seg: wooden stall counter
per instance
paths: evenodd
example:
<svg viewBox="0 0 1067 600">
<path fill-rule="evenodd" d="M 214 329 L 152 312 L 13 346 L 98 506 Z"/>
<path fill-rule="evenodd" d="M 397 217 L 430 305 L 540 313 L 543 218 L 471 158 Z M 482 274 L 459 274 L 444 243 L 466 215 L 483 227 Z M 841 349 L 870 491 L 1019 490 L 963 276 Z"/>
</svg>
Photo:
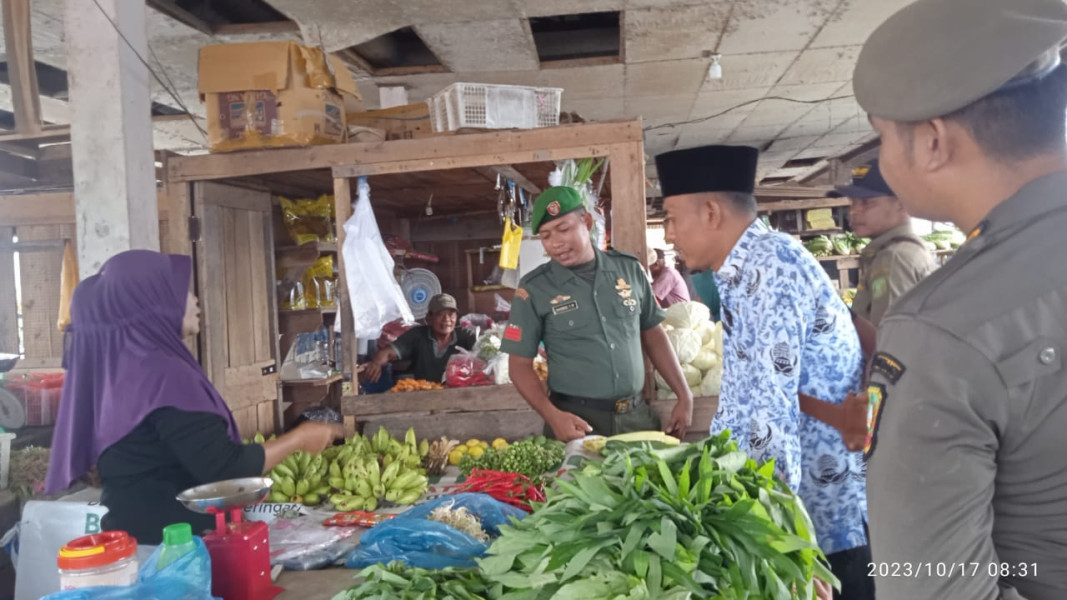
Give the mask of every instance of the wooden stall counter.
<svg viewBox="0 0 1067 600">
<path fill-rule="evenodd" d="M 383 426 L 393 435 L 402 435 L 410 427 L 414 427 L 419 438 L 437 439 L 442 436 L 463 440 L 471 438 L 488 439 L 499 437 L 511 440 L 542 434 L 544 422 L 531 408 L 512 385 L 494 385 L 429 391 L 350 396 L 343 397 L 341 401 L 342 414 L 355 417 L 365 433 L 372 432 Z M 717 408 L 717 397 L 695 398 L 693 422 L 686 440 L 693 441 L 705 438 L 712 418 Z M 665 422 L 675 404 L 673 400 L 656 400 L 651 403 Z"/>
</svg>

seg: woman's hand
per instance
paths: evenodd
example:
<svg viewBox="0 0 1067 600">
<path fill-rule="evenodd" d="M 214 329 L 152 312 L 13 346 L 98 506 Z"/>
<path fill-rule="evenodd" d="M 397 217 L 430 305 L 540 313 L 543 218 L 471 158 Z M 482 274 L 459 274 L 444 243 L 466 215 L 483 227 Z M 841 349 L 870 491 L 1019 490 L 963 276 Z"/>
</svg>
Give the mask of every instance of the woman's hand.
<svg viewBox="0 0 1067 600">
<path fill-rule="evenodd" d="M 309 421 L 300 425 L 291 431 L 275 439 L 262 444 L 264 452 L 264 463 L 263 472 L 267 473 L 288 456 L 297 451 L 303 451 L 314 454 L 320 453 L 334 441 L 345 436 L 342 425 Z"/>
<path fill-rule="evenodd" d="M 311 454 L 316 454 L 320 453 L 332 444 L 334 440 L 345 438 L 344 426 L 336 423 L 326 423 L 311 421 L 306 421 L 293 430 L 292 434 L 298 436 L 300 441 L 300 449 Z"/>
</svg>

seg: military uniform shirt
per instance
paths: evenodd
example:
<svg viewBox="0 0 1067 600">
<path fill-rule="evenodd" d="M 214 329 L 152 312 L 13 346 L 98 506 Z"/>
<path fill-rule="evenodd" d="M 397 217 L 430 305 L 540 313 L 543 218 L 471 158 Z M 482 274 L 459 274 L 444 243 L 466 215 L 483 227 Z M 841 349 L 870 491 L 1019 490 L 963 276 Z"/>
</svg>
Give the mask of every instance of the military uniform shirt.
<svg viewBox="0 0 1067 600">
<path fill-rule="evenodd" d="M 875 238 L 860 254 L 860 279 L 852 306 L 854 312 L 877 326 L 887 311 L 895 301 L 933 271 L 936 267 L 933 255 L 925 246 L 920 238 L 914 234 L 909 223 L 890 230 Z"/>
<path fill-rule="evenodd" d="M 864 523 L 866 516 L 865 475 L 861 452 L 848 452 L 838 430 L 799 411 L 798 393 L 802 392 L 829 402 L 842 403 L 848 392 L 860 390 L 863 362 L 859 341 L 848 311 L 817 261 L 791 236 L 771 231 L 758 219 L 743 234 L 716 275 L 722 306 L 724 333 L 724 368 L 718 411 L 711 423 L 712 436 L 729 428 L 740 447 L 759 462 L 775 458 L 777 470 L 791 489 L 800 495 L 814 523 L 820 548 L 828 554 L 867 545 Z"/>
<path fill-rule="evenodd" d="M 542 340 L 548 355 L 549 387 L 554 392 L 586 398 L 617 399 L 641 393 L 644 383 L 644 363 L 640 333 L 658 325 L 665 319 L 665 313 L 656 303 L 646 272 L 634 256 L 614 251 L 603 252 L 596 250 L 596 277 L 592 284 L 555 261 L 542 265 L 523 278 L 513 300 L 509 321 L 501 347 L 502 352 L 530 358 L 534 357 Z"/>
<path fill-rule="evenodd" d="M 1067 371 L 1062 366 L 1067 346 L 1067 172 L 1034 180 L 991 212 L 973 237 L 949 262 L 901 298 L 879 328 L 878 352 L 872 362 L 868 478 L 872 553 L 875 563 L 956 564 L 957 571 L 950 576 L 880 577 L 876 583 L 879 599 L 995 600 L 1019 598 L 1012 586 L 1027 600 L 1061 600 L 1067 597 Z M 959 574 L 960 562 L 969 569 L 965 577 Z"/>
</svg>

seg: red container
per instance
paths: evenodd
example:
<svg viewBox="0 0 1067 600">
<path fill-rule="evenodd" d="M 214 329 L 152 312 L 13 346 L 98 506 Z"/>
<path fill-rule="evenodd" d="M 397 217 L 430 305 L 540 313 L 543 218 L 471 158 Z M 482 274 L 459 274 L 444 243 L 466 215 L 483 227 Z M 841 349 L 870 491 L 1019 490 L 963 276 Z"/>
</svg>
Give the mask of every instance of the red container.
<svg viewBox="0 0 1067 600">
<path fill-rule="evenodd" d="M 6 387 L 21 401 L 26 414 L 26 426 L 41 426 L 52 425 L 58 412 L 65 373 L 29 373 L 13 377 L 9 376 L 5 382 Z"/>
<path fill-rule="evenodd" d="M 223 515 L 216 515 L 217 530 L 203 535 L 203 540 L 211 557 L 212 577 L 212 595 L 227 600 L 269 600 L 284 590 L 272 585 L 270 559 L 269 530 L 265 522 L 241 522 L 241 509 L 231 511 L 231 522 L 225 524 Z"/>
</svg>

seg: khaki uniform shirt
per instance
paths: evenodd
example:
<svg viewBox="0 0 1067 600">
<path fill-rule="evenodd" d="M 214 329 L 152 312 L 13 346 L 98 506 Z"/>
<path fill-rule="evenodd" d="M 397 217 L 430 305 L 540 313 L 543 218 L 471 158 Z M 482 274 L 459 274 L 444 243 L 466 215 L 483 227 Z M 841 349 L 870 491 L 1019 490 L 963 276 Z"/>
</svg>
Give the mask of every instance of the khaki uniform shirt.
<svg viewBox="0 0 1067 600">
<path fill-rule="evenodd" d="M 578 397 L 600 399 L 618 399 L 640 393 L 644 384 L 644 363 L 640 333 L 658 325 L 665 319 L 665 312 L 657 304 L 646 274 L 638 259 L 630 255 L 614 251 L 598 252 L 595 280 L 592 284 L 553 260 L 524 276 L 515 294 L 500 351 L 525 357 L 534 357 L 542 340 L 548 356 L 549 388 L 555 392 Z"/>
<path fill-rule="evenodd" d="M 860 279 L 852 305 L 853 311 L 877 326 L 887 311 L 900 297 L 933 271 L 936 267 L 934 256 L 924 245 L 922 241 L 913 231 L 909 223 L 890 230 L 875 238 L 860 254 Z"/>
<path fill-rule="evenodd" d="M 1032 182 L 994 210 L 952 260 L 901 298 L 879 328 L 878 352 L 872 360 L 868 462 L 869 522 L 878 599 L 991 600 L 995 599 L 1060 600 L 1067 597 L 1067 372 L 1063 364 L 1067 343 L 1067 171 Z"/>
</svg>

